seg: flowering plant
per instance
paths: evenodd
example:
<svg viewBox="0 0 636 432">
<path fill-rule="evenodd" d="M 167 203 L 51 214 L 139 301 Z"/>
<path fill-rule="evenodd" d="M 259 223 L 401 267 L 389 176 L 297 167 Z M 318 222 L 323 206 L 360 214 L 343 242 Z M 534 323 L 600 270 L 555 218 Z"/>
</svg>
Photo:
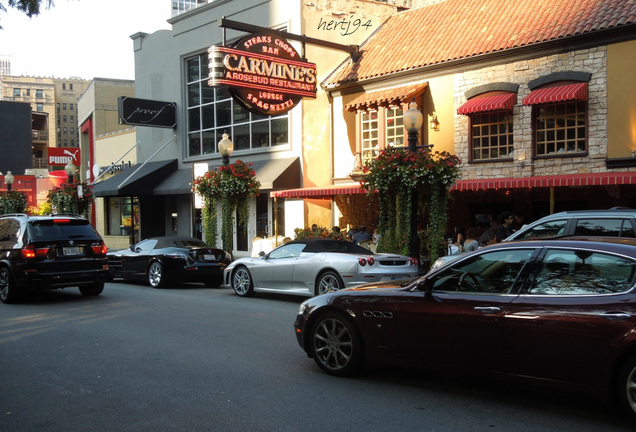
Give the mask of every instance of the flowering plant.
<svg viewBox="0 0 636 432">
<path fill-rule="evenodd" d="M 216 236 L 218 219 L 216 211 L 218 202 L 220 201 L 222 213 L 222 239 L 224 247 L 227 251 L 232 251 L 232 229 L 234 222 L 234 209 L 238 212 L 239 223 L 247 223 L 249 216 L 249 199 L 259 195 L 260 189 L 260 183 L 256 178 L 252 163 L 245 163 L 238 159 L 234 164 L 227 165 L 219 167 L 217 171 L 209 171 L 194 180 L 192 184 L 192 190 L 202 196 L 204 200 L 204 207 L 201 211 L 207 244 L 216 246 Z"/>
<path fill-rule="evenodd" d="M 325 238 L 339 240 L 344 240 L 344 236 L 340 231 L 330 230 L 326 229 L 328 228 L 320 227 L 312 228 L 306 227 L 304 228 L 294 228 L 295 235 L 295 239 L 304 239 L 321 238 Z"/>
<path fill-rule="evenodd" d="M 431 235 L 428 236 L 427 244 L 431 253 L 431 259 L 436 258 L 440 252 L 437 237 L 443 237 L 446 221 L 446 207 L 449 195 L 448 190 L 461 175 L 460 167 L 461 161 L 458 157 L 447 152 L 432 152 L 428 149 L 421 149 L 412 153 L 406 148 L 395 147 L 381 151 L 378 156 L 362 168 L 366 176 L 360 185 L 372 196 L 378 192 L 380 213 L 378 230 L 381 235 L 379 250 L 396 253 L 408 254 L 409 241 L 412 234 L 410 220 L 412 206 L 418 206 L 420 202 L 413 202 L 413 191 L 418 190 L 420 200 L 426 195 L 429 214 Z"/>
<path fill-rule="evenodd" d="M 18 191 L 13 190 L 0 194 L 0 214 L 20 213 L 24 212 L 27 206 L 27 197 L 25 193 Z"/>
<path fill-rule="evenodd" d="M 51 203 L 52 208 L 58 213 L 73 213 L 87 216 L 89 206 L 94 200 L 93 186 L 86 182 L 78 182 L 74 181 L 71 183 L 64 183 L 58 187 L 54 187 L 47 195 L 47 202 Z M 82 194 L 78 197 L 78 186 L 81 186 Z"/>
</svg>

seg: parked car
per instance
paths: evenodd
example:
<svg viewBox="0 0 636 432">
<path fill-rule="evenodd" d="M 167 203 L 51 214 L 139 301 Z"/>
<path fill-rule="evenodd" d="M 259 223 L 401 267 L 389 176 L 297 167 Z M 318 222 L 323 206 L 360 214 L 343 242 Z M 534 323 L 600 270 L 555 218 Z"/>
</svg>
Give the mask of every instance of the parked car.
<svg viewBox="0 0 636 432">
<path fill-rule="evenodd" d="M 509 242 L 519 240 L 546 239 L 554 239 L 570 237 L 583 237 L 587 238 L 602 237 L 636 238 L 636 209 L 615 207 L 608 210 L 565 211 L 546 216 L 522 228 L 505 239 L 501 242 Z M 463 255 L 463 253 L 442 256 L 434 262 L 429 271 L 432 271 Z"/>
<path fill-rule="evenodd" d="M 108 266 L 106 257 L 107 249 L 101 237 L 85 218 L 74 215 L 31 216 L 24 214 L 7 214 L 0 217 L 0 300 L 4 303 L 11 303 L 20 299 L 26 291 L 54 288 L 78 287 L 82 295 L 94 296 L 102 293 L 108 273 Z"/>
<path fill-rule="evenodd" d="M 219 287 L 223 281 L 223 271 L 232 260 L 231 255 L 221 249 L 213 248 L 201 240 L 195 238 L 180 236 L 165 236 L 145 239 L 135 245 L 131 245 L 129 249 L 111 252 L 107 254 L 109 265 L 109 279 L 120 278 L 135 280 L 146 280 L 153 287 L 157 288 L 165 286 L 170 283 L 191 282 L 202 282 L 208 287 Z"/>
<path fill-rule="evenodd" d="M 302 302 L 295 324 L 295 332 L 299 344 L 325 373 L 343 376 L 358 371 L 364 364 L 383 363 L 411 366 L 417 369 L 441 369 L 473 375 L 484 374 L 547 386 L 560 385 L 578 391 L 616 397 L 627 410 L 636 415 L 636 240 L 613 239 L 603 241 L 537 240 L 493 245 L 467 254 L 437 270 L 413 281 L 369 284 L 316 297 Z"/>
<path fill-rule="evenodd" d="M 608 210 L 592 210 L 559 212 L 542 218 L 522 228 L 502 241 L 510 241 L 530 239 L 553 238 L 569 236 L 604 237 L 617 237 L 636 238 L 636 209 L 626 208 L 613 208 Z"/>
<path fill-rule="evenodd" d="M 375 254 L 369 250 L 347 241 L 328 239 L 303 239 L 289 242 L 266 254 L 256 257 L 238 259 L 226 268 L 224 277 L 225 285 L 231 286 L 239 296 L 252 296 L 256 291 L 312 296 L 366 283 L 390 280 L 403 280 L 415 278 L 418 274 L 418 261 L 405 256 L 390 254 Z"/>
</svg>

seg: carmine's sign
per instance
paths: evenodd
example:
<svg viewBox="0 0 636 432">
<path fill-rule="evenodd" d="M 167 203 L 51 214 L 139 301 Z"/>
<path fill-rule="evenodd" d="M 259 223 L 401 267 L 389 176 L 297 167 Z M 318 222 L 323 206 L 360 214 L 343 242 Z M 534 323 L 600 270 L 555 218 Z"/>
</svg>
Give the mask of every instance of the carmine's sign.
<svg viewBox="0 0 636 432">
<path fill-rule="evenodd" d="M 209 65 L 209 86 L 225 85 L 234 99 L 251 112 L 263 115 L 273 115 L 285 113 L 298 104 L 303 97 L 315 98 L 317 85 L 316 65 L 301 60 L 296 50 L 284 39 L 271 35 L 257 35 L 253 34 L 240 40 L 231 47 L 213 46 L 208 49 Z"/>
</svg>

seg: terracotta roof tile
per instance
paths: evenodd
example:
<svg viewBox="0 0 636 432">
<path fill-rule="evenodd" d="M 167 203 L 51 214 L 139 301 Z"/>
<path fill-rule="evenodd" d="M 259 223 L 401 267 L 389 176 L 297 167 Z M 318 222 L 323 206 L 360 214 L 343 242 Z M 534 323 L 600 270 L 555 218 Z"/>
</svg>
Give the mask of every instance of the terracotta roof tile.
<svg viewBox="0 0 636 432">
<path fill-rule="evenodd" d="M 636 23 L 636 0 L 446 0 L 439 3 L 395 14 L 384 23 L 379 31 L 369 38 L 361 48 L 361 53 L 356 64 L 346 60 L 323 84 L 330 85 L 371 78 L 440 63 L 586 33 Z"/>
</svg>

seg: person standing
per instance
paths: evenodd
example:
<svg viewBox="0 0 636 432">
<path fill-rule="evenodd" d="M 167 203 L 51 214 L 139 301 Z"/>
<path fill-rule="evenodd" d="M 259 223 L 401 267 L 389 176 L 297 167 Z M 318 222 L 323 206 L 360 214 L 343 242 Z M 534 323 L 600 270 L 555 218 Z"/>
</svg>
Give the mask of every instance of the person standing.
<svg viewBox="0 0 636 432">
<path fill-rule="evenodd" d="M 497 235 L 496 242 L 498 243 L 502 241 L 508 237 L 513 234 L 512 224 L 514 220 L 514 215 L 510 212 L 503 212 L 499 217 L 499 225 L 497 229 Z"/>
<path fill-rule="evenodd" d="M 358 233 L 354 235 L 352 239 L 354 243 L 358 244 L 362 241 L 367 240 L 372 240 L 372 236 L 370 233 L 366 232 L 366 227 L 365 225 L 361 225 Z"/>
</svg>

